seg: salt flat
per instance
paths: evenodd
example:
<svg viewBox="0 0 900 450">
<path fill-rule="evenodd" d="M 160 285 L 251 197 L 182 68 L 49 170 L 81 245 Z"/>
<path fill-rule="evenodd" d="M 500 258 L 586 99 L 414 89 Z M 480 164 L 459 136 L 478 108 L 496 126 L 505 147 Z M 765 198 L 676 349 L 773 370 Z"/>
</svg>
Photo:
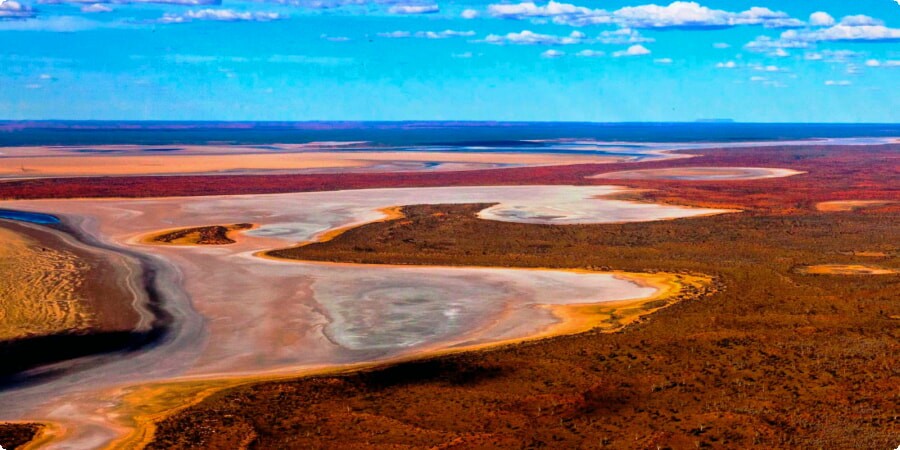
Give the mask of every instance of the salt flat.
<svg viewBox="0 0 900 450">
<path fill-rule="evenodd" d="M 514 186 L 367 190 L 267 195 L 145 199 L 0 201 L 0 207 L 60 215 L 68 224 L 106 244 L 149 255 L 158 263 L 161 280 L 170 294 L 165 307 L 176 318 L 171 334 L 156 347 L 48 382 L 2 393 L 0 400 L 17 406 L 2 413 L 4 419 L 39 418 L 78 425 L 72 439 L 103 443 L 117 435 L 104 412 L 114 400 L 99 394 L 111 388 L 162 380 L 296 372 L 303 369 L 389 359 L 443 349 L 520 339 L 541 333 L 561 321 L 547 305 L 585 304 L 652 297 L 659 288 L 627 274 L 581 273 L 556 270 L 339 265 L 260 258 L 260 252 L 314 240 L 332 230 L 384 218 L 383 209 L 394 205 L 454 203 L 498 203 L 480 214 L 484 219 L 543 224 L 604 223 L 669 219 L 723 213 L 730 211 L 628 202 L 602 198 L 623 189 L 609 186 Z M 184 246 L 150 245 L 141 237 L 163 229 L 228 223 L 254 223 L 257 228 L 243 233 L 235 244 L 224 246 Z"/>
</svg>

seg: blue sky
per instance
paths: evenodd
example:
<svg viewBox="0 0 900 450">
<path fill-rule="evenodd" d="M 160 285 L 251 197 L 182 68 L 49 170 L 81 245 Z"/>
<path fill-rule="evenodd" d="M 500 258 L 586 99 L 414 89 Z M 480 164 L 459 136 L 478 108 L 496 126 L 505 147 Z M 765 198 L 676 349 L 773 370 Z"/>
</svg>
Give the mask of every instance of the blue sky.
<svg viewBox="0 0 900 450">
<path fill-rule="evenodd" d="M 833 0 L 660 2 L 609 0 L 542 2 L 455 0 L 254 0 L 0 0 L 0 119 L 359 120 L 691 121 L 708 117 L 760 122 L 900 122 L 900 0 Z"/>
</svg>

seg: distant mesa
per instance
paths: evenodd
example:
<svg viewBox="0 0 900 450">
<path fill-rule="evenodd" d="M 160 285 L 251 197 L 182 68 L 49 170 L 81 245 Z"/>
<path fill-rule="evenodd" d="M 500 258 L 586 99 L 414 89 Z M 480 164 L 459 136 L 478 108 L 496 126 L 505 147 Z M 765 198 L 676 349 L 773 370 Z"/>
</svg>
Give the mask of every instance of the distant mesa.
<svg viewBox="0 0 900 450">
<path fill-rule="evenodd" d="M 894 201 L 886 200 L 841 200 L 839 201 L 830 201 L 820 202 L 816 204 L 816 209 L 825 212 L 843 212 L 854 211 L 860 209 L 878 207 L 894 203 Z"/>
<path fill-rule="evenodd" d="M 809 275 L 890 275 L 900 273 L 895 270 L 880 267 L 860 265 L 842 264 L 824 264 L 820 265 L 814 265 L 797 267 L 796 272 Z"/>
<path fill-rule="evenodd" d="M 790 169 L 750 167 L 678 167 L 674 168 L 648 169 L 612 172 L 595 175 L 586 178 L 593 179 L 656 180 L 691 181 L 727 181 L 750 180 L 786 177 L 806 173 Z"/>
<path fill-rule="evenodd" d="M 233 237 L 234 232 L 249 230 L 255 227 L 252 223 L 240 223 L 231 225 L 214 225 L 176 229 L 152 235 L 141 240 L 146 243 L 157 244 L 180 245 L 226 245 L 235 243 L 236 241 Z"/>
</svg>

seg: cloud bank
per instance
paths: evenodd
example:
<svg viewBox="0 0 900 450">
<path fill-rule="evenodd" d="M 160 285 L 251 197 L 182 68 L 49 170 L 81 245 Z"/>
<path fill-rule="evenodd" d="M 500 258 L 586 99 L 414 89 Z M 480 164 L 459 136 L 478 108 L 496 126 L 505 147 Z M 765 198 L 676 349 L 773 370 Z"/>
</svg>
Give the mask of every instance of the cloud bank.
<svg viewBox="0 0 900 450">
<path fill-rule="evenodd" d="M 421 5 L 415 5 L 402 4 L 391 6 L 387 11 L 392 14 L 412 15 L 425 14 L 431 14 L 439 12 L 439 6 L 435 4 Z"/>
<path fill-rule="evenodd" d="M 16 1 L 12 0 L 0 0 L 0 20 L 5 20 L 26 19 L 35 17 L 36 15 L 35 11 L 31 8 Z"/>
<path fill-rule="evenodd" d="M 585 39 L 585 34 L 578 31 L 573 31 L 569 36 L 558 36 L 535 33 L 529 30 L 524 30 L 520 32 L 512 32 L 505 35 L 498 35 L 492 34 L 487 36 L 484 41 L 491 44 L 502 45 L 506 44 L 525 45 L 569 45 L 582 43 Z"/>
<path fill-rule="evenodd" d="M 636 28 L 725 28 L 744 25 L 760 25 L 771 28 L 803 27 L 805 22 L 792 18 L 786 13 L 762 7 L 754 7 L 742 12 L 733 12 L 705 7 L 696 2 L 676 1 L 664 6 L 652 4 L 630 7 L 624 7 L 614 11 L 595 9 L 550 0 L 546 5 L 538 5 L 533 2 L 524 2 L 516 4 L 492 4 L 488 6 L 488 13 L 494 17 L 518 20 L 541 18 L 551 18 L 555 23 L 578 26 L 602 24 L 618 24 L 623 27 Z"/>
<path fill-rule="evenodd" d="M 282 19 L 284 17 L 277 13 L 267 12 L 241 12 L 229 9 L 202 9 L 204 10 L 188 11 L 183 14 L 174 14 L 168 13 L 158 20 L 159 23 L 173 24 L 178 23 L 186 23 L 194 21 L 212 21 L 235 22 L 265 22 Z"/>
<path fill-rule="evenodd" d="M 391 38 L 409 38 L 442 39 L 457 37 L 470 37 L 476 34 L 474 31 L 466 31 L 448 30 L 450 29 L 442 31 L 420 31 L 416 32 L 402 31 L 397 31 L 385 33 L 378 33 L 378 37 Z"/>
</svg>

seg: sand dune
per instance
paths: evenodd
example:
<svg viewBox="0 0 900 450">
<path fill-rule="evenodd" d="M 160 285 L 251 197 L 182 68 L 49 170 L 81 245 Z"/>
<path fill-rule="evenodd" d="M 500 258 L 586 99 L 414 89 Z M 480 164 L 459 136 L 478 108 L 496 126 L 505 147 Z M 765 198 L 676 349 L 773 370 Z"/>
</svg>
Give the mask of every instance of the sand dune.
<svg viewBox="0 0 900 450">
<path fill-rule="evenodd" d="M 45 247 L 28 236 L 14 231 L 8 227 L 0 227 L 0 311 L 0 341 L 32 336 L 46 335 L 66 331 L 78 331 L 87 329 L 92 319 L 88 309 L 78 297 L 85 294 L 80 291 L 87 266 L 86 262 L 70 251 Z"/>
</svg>

